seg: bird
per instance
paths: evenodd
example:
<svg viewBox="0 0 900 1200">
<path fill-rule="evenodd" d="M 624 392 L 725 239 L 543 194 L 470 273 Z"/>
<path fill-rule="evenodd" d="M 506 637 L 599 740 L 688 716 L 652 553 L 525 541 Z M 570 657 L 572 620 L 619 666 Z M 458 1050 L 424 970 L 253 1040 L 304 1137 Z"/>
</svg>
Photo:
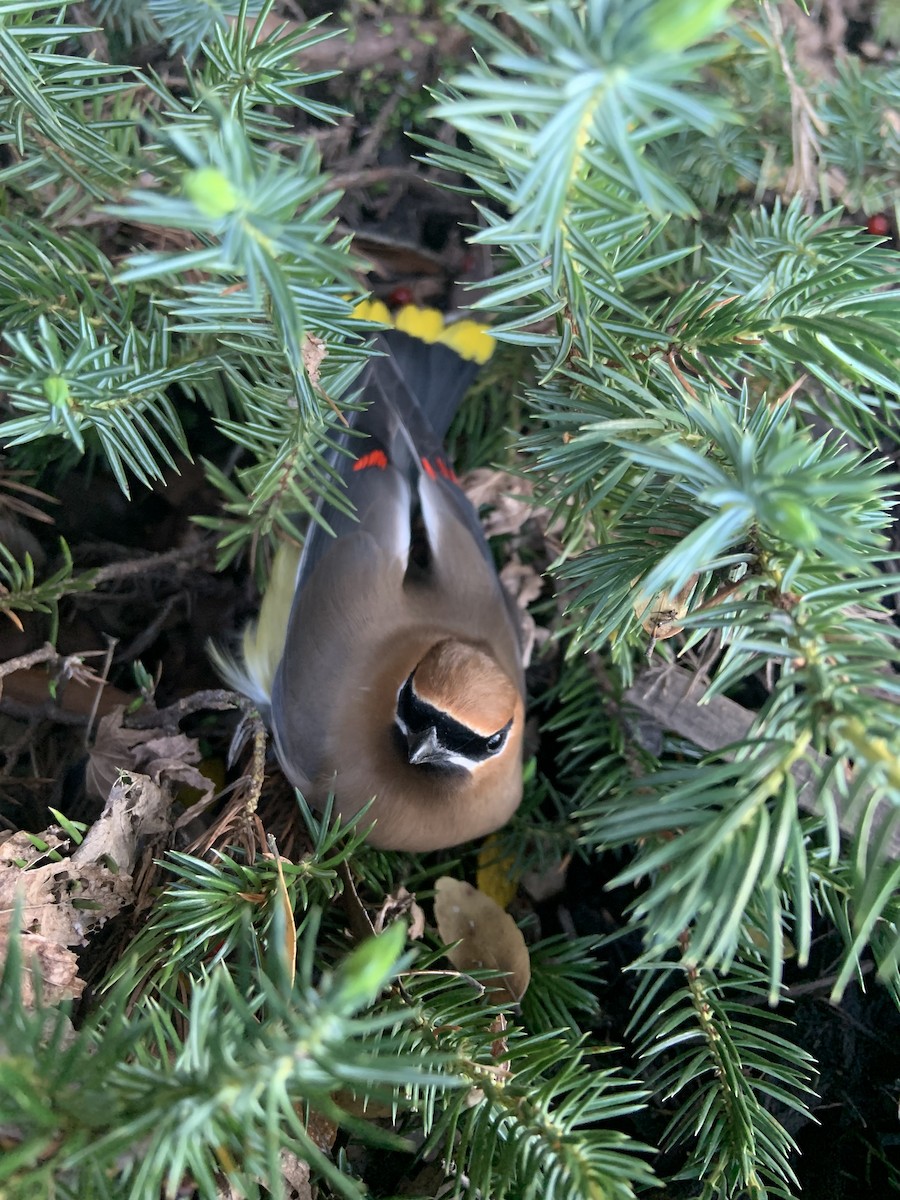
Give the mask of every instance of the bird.
<svg viewBox="0 0 900 1200">
<path fill-rule="evenodd" d="M 476 510 L 466 497 L 444 449 L 444 437 L 468 387 L 495 346 L 487 327 L 469 318 L 448 324 L 438 310 L 405 305 L 392 316 L 384 304 L 370 299 L 353 309 L 357 317 L 388 326 L 374 338 L 374 352 L 361 376 L 358 411 L 351 413 L 342 451 L 331 459 L 353 512 L 320 499 L 320 522 L 311 522 L 301 552 L 285 542 L 277 552 L 257 620 L 244 631 L 239 657 L 214 647 L 216 665 L 230 684 L 253 700 L 270 729 L 279 763 L 287 778 L 316 810 L 330 803 L 345 822 L 365 810 L 369 843 L 383 849 L 424 852 L 447 848 L 494 832 L 512 816 L 521 801 L 525 688 L 517 608 L 500 580 Z"/>
</svg>

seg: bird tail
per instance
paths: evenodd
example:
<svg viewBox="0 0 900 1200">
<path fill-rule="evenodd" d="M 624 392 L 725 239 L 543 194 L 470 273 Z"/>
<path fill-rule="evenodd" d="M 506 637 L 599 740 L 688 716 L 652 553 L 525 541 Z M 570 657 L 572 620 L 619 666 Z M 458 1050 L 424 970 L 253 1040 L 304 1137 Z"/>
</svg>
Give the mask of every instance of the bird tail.
<svg viewBox="0 0 900 1200">
<path fill-rule="evenodd" d="M 211 641 L 207 647 L 214 666 L 231 687 L 254 701 L 265 719 L 268 715 L 274 676 L 283 651 L 294 593 L 300 554 L 299 547 L 283 541 L 278 547 L 257 619 L 249 623 L 243 633 L 240 650 L 235 653 Z"/>
<path fill-rule="evenodd" d="M 400 379 L 427 421 L 438 441 L 442 442 L 465 393 L 481 366 L 491 357 L 496 343 L 485 325 L 468 318 L 448 324 L 439 310 L 408 305 L 400 308 L 393 316 L 381 301 L 364 301 L 353 310 L 356 317 L 391 326 L 380 334 L 377 344 L 387 350 L 387 357 L 370 361 L 370 376 L 383 373 Z M 400 415 L 406 421 L 410 415 L 402 411 L 403 388 L 389 390 L 401 409 Z"/>
</svg>

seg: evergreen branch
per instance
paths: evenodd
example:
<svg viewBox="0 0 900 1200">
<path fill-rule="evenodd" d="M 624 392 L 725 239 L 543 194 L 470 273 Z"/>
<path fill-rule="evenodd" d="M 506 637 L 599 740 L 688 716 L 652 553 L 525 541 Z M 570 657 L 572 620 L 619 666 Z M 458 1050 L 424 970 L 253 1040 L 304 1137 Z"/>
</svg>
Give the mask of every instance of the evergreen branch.
<svg viewBox="0 0 900 1200">
<path fill-rule="evenodd" d="M 179 180 L 181 196 L 146 190 L 133 193 L 127 206 L 111 208 L 112 213 L 146 225 L 194 231 L 198 245 L 180 253 L 155 252 L 134 255 L 120 277 L 122 282 L 172 277 L 197 269 L 246 288 L 250 305 L 259 316 L 270 310 L 285 364 L 291 372 L 295 399 L 301 415 L 309 421 L 319 404 L 302 359 L 305 324 L 292 289 L 316 277 L 331 284 L 333 277 L 343 278 L 351 286 L 346 256 L 325 244 L 334 223 L 324 220 L 337 197 L 323 193 L 318 158 L 309 144 L 288 172 L 274 154 L 254 150 L 238 122 L 223 113 L 218 116 L 217 132 L 200 143 L 177 128 L 170 128 L 164 137 L 184 165 Z"/>
<path fill-rule="evenodd" d="M 827 88 L 820 85 L 820 109 L 824 127 L 821 142 L 822 159 L 825 165 L 840 171 L 843 177 L 843 197 L 849 206 L 863 208 L 867 213 L 886 209 L 900 182 L 900 132 L 890 116 L 900 102 L 900 70 L 892 63 L 866 65 L 865 72 L 853 56 L 839 57 L 835 63 L 836 77 Z"/>
<path fill-rule="evenodd" d="M 90 430 L 97 438 L 122 492 L 130 496 L 129 473 L 146 485 L 163 478 L 163 467 L 175 468 L 175 461 L 160 432 L 185 454 L 188 450 L 181 423 L 168 392 L 173 383 L 195 381 L 216 367 L 213 357 L 172 365 L 167 330 L 148 338 L 132 327 L 119 346 L 99 337 L 90 323 L 81 318 L 74 344 L 64 345 L 45 316 L 37 318 L 38 341 L 33 342 L 21 331 L 7 335 L 16 357 L 0 370 L 0 386 L 8 391 L 10 408 L 21 416 L 0 423 L 0 433 L 10 448 L 53 434 L 69 439 L 81 454 L 85 449 L 85 431 Z"/>
<path fill-rule="evenodd" d="M 149 0 L 147 7 L 149 15 L 168 39 L 170 56 L 183 53 L 189 61 L 195 58 L 202 46 L 209 44 L 229 28 L 229 17 L 233 20 L 238 17 L 242 21 L 257 16 L 261 6 L 258 0 L 245 0 L 239 5 L 233 2 L 223 4 L 216 0 L 188 0 L 178 3 L 168 0 Z"/>
<path fill-rule="evenodd" d="M 556 3 L 539 16 L 526 3 L 509 5 L 508 14 L 540 50 L 528 57 L 493 24 L 465 13 L 462 20 L 490 54 L 488 63 L 454 81 L 455 97 L 437 106 L 436 115 L 451 119 L 478 148 L 487 148 L 515 168 L 517 178 L 509 203 L 515 214 L 507 225 L 509 234 L 535 229 L 539 248 L 547 252 L 577 189 L 587 192 L 593 177 L 624 182 L 651 212 L 691 211 L 690 199 L 656 170 L 645 148 L 661 134 L 658 127 L 651 132 L 648 117 L 666 113 L 665 134 L 685 127 L 711 129 L 720 115 L 682 89 L 716 53 L 712 48 L 686 50 L 682 42 L 677 53 L 661 46 L 651 18 L 652 3 L 642 3 L 644 21 L 634 21 L 634 6 L 589 4 L 577 11 Z M 499 113 L 517 113 L 517 121 L 494 115 Z"/>
<path fill-rule="evenodd" d="M 152 80 L 147 93 L 161 108 L 158 135 L 139 151 L 120 140 L 133 121 L 88 120 L 83 101 L 91 60 L 56 57 L 38 90 L 23 55 L 10 58 L 14 101 L 41 124 L 44 142 L 20 142 L 21 160 L 6 174 L 32 198 L 31 170 L 44 159 L 47 139 L 69 172 L 41 178 L 51 211 L 118 197 L 125 189 L 122 162 L 142 159 L 169 194 L 156 186 L 109 210 L 147 226 L 187 231 L 182 252 L 134 254 L 127 270 L 116 275 L 103 253 L 80 233 L 62 240 L 27 218 L 3 231 L 15 245 L 0 277 L 0 308 L 10 321 L 12 354 L 0 378 L 16 416 L 1 427 L 9 446 L 51 436 L 69 440 L 78 454 L 96 442 L 125 492 L 131 475 L 148 484 L 174 465 L 171 447 L 190 453 L 171 396 L 173 385 L 201 398 L 221 419 L 226 434 L 238 436 L 258 400 L 245 379 L 246 355 L 265 360 L 271 399 L 265 416 L 280 429 L 281 463 L 273 464 L 266 451 L 259 475 L 263 505 L 270 505 L 278 477 L 289 478 L 284 491 L 295 511 L 316 511 L 305 492 L 331 486 L 318 441 L 333 422 L 321 414 L 323 397 L 337 416 L 329 388 L 340 396 L 365 358 L 345 295 L 355 289 L 346 247 L 329 245 L 335 194 L 326 192 L 317 155 L 309 142 L 295 140 L 291 166 L 255 143 L 286 131 L 271 105 L 291 103 L 317 119 L 334 119 L 333 107 L 301 96 L 300 89 L 325 77 L 296 69 L 291 55 L 327 36 L 311 25 L 284 37 L 262 34 L 269 1 L 254 25 L 243 18 L 218 32 L 202 78 L 191 79 L 204 100 L 189 104 Z M 34 56 L 79 29 L 36 24 L 34 12 L 13 4 L 8 13 L 8 36 Z M 218 373 L 222 368 L 236 381 L 237 421 L 229 422 Z M 308 338 L 329 334 L 322 367 L 307 367 Z M 99 103 L 117 105 L 127 94 L 112 85 L 93 89 Z M 112 186 L 93 181 L 109 156 L 120 172 Z M 199 268 L 214 278 L 180 283 L 178 273 Z M 273 524 L 264 518 L 247 535 L 267 533 Z M 167 308 L 180 319 L 174 324 L 161 315 Z"/>
<path fill-rule="evenodd" d="M 217 1195 L 218 1178 L 225 1177 L 252 1197 L 259 1197 L 261 1177 L 277 1188 L 279 1151 L 288 1146 L 314 1165 L 343 1197 L 362 1193 L 318 1147 L 295 1112 L 298 1102 L 310 1102 L 334 1118 L 341 1115 L 331 1096 L 342 1085 L 389 1097 L 397 1085 L 424 1086 L 437 1082 L 441 1056 L 433 1055 L 430 1069 L 404 1053 L 395 1035 L 405 1019 L 401 1013 L 357 1016 L 400 966 L 402 925 L 351 953 L 339 971 L 313 988 L 307 975 L 293 989 L 257 973 L 237 980 L 223 964 L 195 981 L 184 1013 L 189 1033 L 183 1038 L 173 1008 L 146 1004 L 141 1016 L 128 1015 L 122 1002 L 109 1003 L 63 1044 L 68 1024 L 63 1013 L 40 1006 L 28 1011 L 20 1000 L 21 957 L 13 942 L 0 985 L 0 1006 L 3 1010 L 2 1119 L 10 1147 L 0 1172 L 12 1197 L 60 1184 L 80 1196 L 101 1171 L 116 1182 L 116 1196 L 137 1198 L 179 1188 L 188 1175 L 205 1198 Z M 300 958 L 309 967 L 312 957 L 308 948 Z"/>
<path fill-rule="evenodd" d="M 571 650 L 546 729 L 557 741 L 553 781 L 536 776 L 502 851 L 520 862 L 579 836 L 585 846 L 621 849 L 619 884 L 636 885 L 632 924 L 646 940 L 634 1028 L 659 1093 L 674 1107 L 669 1137 L 708 1196 L 788 1194 L 793 1186 L 781 1105 L 800 1109 L 807 1062 L 773 1028 L 761 1005 L 777 1000 L 788 935 L 806 962 L 815 907 L 845 942 L 834 995 L 861 973 L 865 946 L 900 1002 L 900 869 L 889 852 L 900 825 L 895 631 L 882 604 L 893 481 L 875 455 L 896 440 L 899 350 L 895 259 L 835 209 L 811 216 L 799 201 L 742 216 L 748 198 L 798 187 L 790 102 L 802 92 L 806 119 L 817 129 L 817 184 L 824 201 L 875 212 L 897 191 L 897 66 L 846 60 L 827 84 L 806 78 L 786 40 L 742 10 L 721 38 L 723 2 L 591 0 L 582 5 L 515 0 L 499 23 L 463 15 L 482 55 L 437 97 L 438 112 L 467 137 L 463 148 L 423 138 L 433 161 L 464 176 L 497 265 L 483 298 L 500 336 L 537 359 L 532 373 L 517 359 L 509 377 L 532 379 L 524 417 L 504 380 L 503 411 L 526 438 L 537 494 L 561 521 L 560 579 Z M 148 72 L 98 62 L 65 11 L 0 0 L 2 182 L 17 215 L 0 225 L 3 436 L 17 462 L 98 451 L 123 486 L 154 479 L 190 447 L 182 405 L 199 400 L 242 459 L 207 464 L 224 510 L 212 517 L 223 561 L 314 514 L 316 495 L 341 505 L 333 464 L 350 447 L 341 423 L 370 329 L 351 318 L 354 260 L 333 234 L 333 202 L 316 150 L 290 114 L 335 119 L 297 55 L 326 36 L 319 25 L 265 33 L 273 7 L 158 3 L 153 16 L 130 0 L 102 0 L 112 30 L 203 50 L 176 89 Z M 212 1197 L 227 1179 L 253 1196 L 277 1186 L 282 1147 L 306 1158 L 333 1193 L 359 1194 L 346 1164 L 316 1147 L 297 1111 L 304 1101 L 363 1139 L 373 1133 L 340 1108 L 340 1089 L 382 1099 L 444 1155 L 458 1195 L 627 1196 L 653 1182 L 636 1146 L 616 1129 L 645 1102 L 641 1087 L 595 1066 L 577 1027 L 591 1011 L 589 944 L 549 941 L 534 948 L 534 983 L 522 1006 L 529 1032 L 507 1025 L 466 978 L 406 964 L 391 932 L 342 968 L 335 870 L 357 846 L 325 822 L 313 830 L 314 850 L 294 869 L 224 857 L 212 866 L 184 857 L 100 1008 L 73 1037 L 48 1005 L 26 1011 L 13 986 L 16 950 L 0 990 L 0 1030 L 11 1052 L 0 1065 L 7 1189 L 16 1196 L 144 1196 L 187 1184 Z M 637 746 L 615 696 L 652 636 L 642 617 L 653 597 L 670 599 L 688 649 L 705 639 L 713 691 L 763 685 L 767 698 L 747 740 L 708 757 L 658 735 L 657 756 Z M 41 609 L 81 583 L 67 562 L 48 580 L 2 555 L 0 609 Z M 424 863 L 363 850 L 357 860 L 371 887 L 431 878 Z M 300 982 L 290 989 L 283 890 L 301 911 Z M 531 825 L 532 808 L 569 798 L 580 814 Z M 123 220 L 114 238 L 133 252 L 121 272 L 97 206 Z M 801 791 L 816 792 L 815 816 L 800 815 Z M 834 431 L 822 439 L 807 431 L 811 413 Z M 140 1012 L 125 1010 L 123 994 L 141 991 Z M 838 813 L 857 825 L 842 845 Z"/>
<path fill-rule="evenodd" d="M 634 21 L 635 5 L 590 2 L 576 13 L 564 4 L 551 4 L 545 12 L 523 2 L 512 6 L 509 14 L 539 53 L 523 53 L 505 33 L 471 14 L 462 18 L 487 49 L 488 58 L 474 71 L 456 79 L 434 110 L 466 134 L 474 149 L 464 152 L 429 143 L 431 161 L 469 176 L 483 192 L 511 211 L 507 219 L 484 207 L 480 210 L 486 226 L 473 239 L 513 254 L 519 266 L 494 278 L 483 305 L 511 307 L 498 328 L 504 335 L 561 310 L 562 296 L 592 360 L 594 332 L 602 336 L 601 324 L 590 319 L 602 302 L 622 308 L 621 288 L 614 286 L 620 253 L 648 258 L 641 235 L 656 239 L 647 215 L 693 211 L 690 198 L 654 164 L 654 144 L 686 128 L 710 130 L 728 115 L 717 102 L 693 86 L 700 67 L 720 54 L 710 46 L 673 53 L 657 41 L 653 23 L 665 19 L 654 3 L 641 1 L 641 20 Z M 628 313 L 640 328 L 647 326 L 642 308 L 630 307 Z M 554 360 L 559 367 L 570 347 L 564 342 Z M 668 260 L 663 255 L 654 265 L 642 263 L 640 270 L 651 270 Z"/>
<path fill-rule="evenodd" d="M 26 6 L 14 0 L 4 0 L 0 7 L 0 56 L 3 62 L 4 93 L 0 100 L 0 143 L 14 148 L 14 162 L 0 171 L 0 180 L 32 195 L 45 196 L 45 217 L 63 210 L 70 216 L 114 195 L 129 177 L 127 148 L 133 145 L 133 121 L 126 118 L 135 86 L 131 69 L 59 53 L 62 44 L 85 35 L 83 27 L 65 25 L 65 6 L 56 10 L 48 21 L 38 5 Z"/>
<path fill-rule="evenodd" d="M 327 813 L 318 821 L 300 801 L 301 814 L 313 838 L 313 851 L 296 864 L 278 863 L 272 858 L 249 864 L 220 852 L 213 863 L 172 851 L 162 863 L 176 878 L 165 888 L 155 906 L 152 920 L 142 929 L 123 958 L 111 971 L 105 985 L 127 993 L 152 987 L 154 993 L 171 994 L 185 977 L 205 977 L 211 965 L 223 962 L 250 943 L 261 946 L 269 932 L 282 886 L 292 906 L 299 902 L 304 912 L 328 906 L 343 888 L 337 868 L 357 850 L 364 839 L 364 811 L 344 827 Z"/>
<path fill-rule="evenodd" d="M 67 543 L 61 537 L 60 548 L 62 562 L 58 569 L 40 581 L 36 581 L 34 564 L 30 554 L 26 553 L 23 562 L 19 562 L 6 545 L 0 543 L 0 611 L 18 624 L 17 619 L 12 615 L 18 612 L 38 612 L 52 614 L 51 628 L 55 631 L 58 623 L 57 604 L 63 596 L 92 590 L 95 582 L 91 572 L 75 577 L 73 563 Z"/>
<path fill-rule="evenodd" d="M 429 1088 L 417 1090 L 414 1103 L 430 1134 L 426 1149 L 441 1147 L 456 1167 L 454 1195 L 484 1194 L 501 1200 L 508 1195 L 570 1200 L 597 1194 L 621 1199 L 633 1197 L 635 1188 L 653 1184 L 653 1175 L 639 1156 L 647 1148 L 604 1125 L 641 1109 L 645 1093 L 610 1070 L 593 1070 L 587 1081 L 584 1043 L 552 1034 L 528 1034 L 495 1020 L 500 1010 L 473 1003 L 472 981 L 456 975 L 424 971 L 404 976 L 402 988 L 419 1008 L 413 1035 L 426 1060 L 436 1050 L 450 1055 L 451 1069 L 475 1091 L 452 1093 L 439 1099 Z"/>
<path fill-rule="evenodd" d="M 7 218 L 0 220 L 0 234 L 5 250 L 0 267 L 0 315 L 5 331 L 32 329 L 41 316 L 53 322 L 61 338 L 70 343 L 77 340 L 81 322 L 86 321 L 96 331 L 115 331 L 124 337 L 121 315 L 134 311 L 137 298 L 132 290 L 117 294 L 113 280 L 114 267 L 104 253 L 78 229 L 67 229 L 64 236 L 27 217 Z"/>
<path fill-rule="evenodd" d="M 264 37 L 265 26 L 273 11 L 274 0 L 251 3 L 245 1 L 238 7 L 235 21 L 225 25 L 217 22 L 213 37 L 205 38 L 204 61 L 198 91 L 215 96 L 224 109 L 240 113 L 244 128 L 262 141 L 271 137 L 277 120 L 271 109 L 276 106 L 286 106 L 304 113 L 316 121 L 333 122 L 343 114 L 341 110 L 308 94 L 309 90 L 338 73 L 331 70 L 312 72 L 301 69 L 303 57 L 311 48 L 335 37 L 337 31 L 321 29 L 325 16 L 291 29 L 284 26 Z M 292 124 L 285 121 L 280 135 L 287 145 L 297 141 Z M 178 26 L 166 22 L 158 7 L 155 12 L 171 38 L 179 36 Z M 171 11 L 177 21 L 182 17 L 173 7 Z"/>
<path fill-rule="evenodd" d="M 137 44 L 147 42 L 151 44 L 158 43 L 161 39 L 161 32 L 151 13 L 145 0 L 97 0 L 92 6 L 92 10 L 102 28 L 121 37 L 128 49 Z"/>
<path fill-rule="evenodd" d="M 521 1003 L 523 1017 L 527 1028 L 539 1034 L 568 1028 L 576 1035 L 583 1020 L 598 1014 L 599 1006 L 591 986 L 596 987 L 598 974 L 597 950 L 601 939 L 592 936 L 572 938 L 567 935 L 559 935 L 545 939 L 530 947 L 531 981 Z"/>
<path fill-rule="evenodd" d="M 853 766 L 836 745 L 833 760 L 806 753 L 815 731 L 793 724 L 791 738 L 776 739 L 762 720 L 745 743 L 701 760 L 700 767 L 663 765 L 613 796 L 599 797 L 579 814 L 587 839 L 611 846 L 638 844 L 641 848 L 610 884 L 618 887 L 646 879 L 651 883 L 631 904 L 634 919 L 644 931 L 649 957 L 660 958 L 689 930 L 688 964 L 729 970 L 750 930 L 766 945 L 772 1003 L 778 998 L 786 926 L 793 923 L 799 961 L 804 964 L 810 949 L 816 847 L 830 843 L 832 859 L 839 853 L 839 812 L 858 812 L 853 852 L 858 868 L 846 882 L 844 895 L 851 933 L 836 990 L 838 996 L 851 977 L 871 936 L 890 937 L 895 929 L 894 892 L 900 875 L 891 848 L 900 820 L 900 802 L 889 781 L 893 757 L 879 738 L 861 739 Z M 815 819 L 803 817 L 798 806 L 798 777 L 791 770 L 802 763 L 804 784 L 816 798 L 823 815 Z"/>
<path fill-rule="evenodd" d="M 666 1104 L 677 1104 L 663 1140 L 668 1148 L 691 1145 L 690 1159 L 681 1176 L 701 1179 L 704 1196 L 749 1197 L 760 1200 L 770 1195 L 790 1197 L 796 1178 L 788 1160 L 795 1143 L 772 1111 L 772 1104 L 808 1115 L 803 1093 L 809 1094 L 810 1057 L 776 1030 L 789 1024 L 783 1016 L 759 1011 L 767 990 L 764 976 L 747 963 L 725 981 L 690 966 L 666 963 L 647 968 L 637 992 L 630 1031 L 657 1092 Z"/>
<path fill-rule="evenodd" d="M 310 855 L 295 866 L 282 864 L 289 894 L 304 905 L 297 982 L 291 987 L 279 920 L 278 871 L 270 861 L 247 866 L 225 856 L 213 865 L 179 854 L 171 859 L 177 877 L 112 980 L 112 990 L 60 1057 L 55 1040 L 41 1042 L 54 1018 L 38 998 L 34 1014 L 23 1007 L 18 994 L 18 950 L 12 951 L 0 989 L 3 1030 L 17 1047 L 0 1065 L 8 1105 L 0 1116 L 18 1151 L 3 1161 L 12 1197 L 54 1181 L 76 1193 L 100 1169 L 117 1181 L 119 1196 L 141 1197 L 190 1177 L 202 1196 L 213 1196 L 220 1176 L 258 1197 L 260 1178 L 274 1186 L 282 1147 L 301 1155 L 340 1196 L 357 1196 L 361 1191 L 316 1145 L 296 1111 L 298 1099 L 364 1137 L 376 1137 L 342 1111 L 336 1091 L 348 1090 L 365 1101 L 388 1100 L 426 1128 L 456 1166 L 457 1190 L 487 1189 L 499 1198 L 515 1185 L 517 1194 L 572 1198 L 599 1191 L 624 1199 L 652 1180 L 638 1145 L 608 1125 L 640 1108 L 642 1093 L 608 1069 L 585 1078 L 580 1039 L 497 1029 L 498 1010 L 474 1002 L 473 981 L 452 972 L 407 968 L 401 925 L 360 946 L 312 985 L 313 972 L 335 957 L 318 936 L 318 913 L 305 905 L 333 895 L 340 882 L 335 869 L 360 843 L 307 813 L 315 844 Z M 371 1001 L 397 971 L 397 982 L 373 1010 Z M 549 943 L 547 952 L 575 961 L 573 952 Z M 135 984 L 143 994 L 139 1009 L 129 1010 Z M 572 996 L 578 1006 L 591 999 L 575 985 Z M 19 1068 L 25 1059 L 34 1065 L 26 1082 Z M 88 1102 L 99 1087 L 105 1103 Z M 381 1133 L 397 1149 L 406 1143 Z"/>
</svg>

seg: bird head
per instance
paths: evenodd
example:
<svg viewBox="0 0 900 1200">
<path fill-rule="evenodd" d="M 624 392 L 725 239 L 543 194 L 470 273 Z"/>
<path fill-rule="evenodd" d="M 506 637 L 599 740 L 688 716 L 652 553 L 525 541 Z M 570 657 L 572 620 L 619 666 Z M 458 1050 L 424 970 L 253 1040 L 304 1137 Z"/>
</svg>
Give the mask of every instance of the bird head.
<svg viewBox="0 0 900 1200">
<path fill-rule="evenodd" d="M 481 765 L 496 759 L 510 740 L 520 697 L 515 686 L 494 658 L 475 646 L 455 639 L 445 639 L 432 646 L 404 682 L 398 694 L 395 728 L 410 764 L 448 771 L 476 772 Z"/>
</svg>

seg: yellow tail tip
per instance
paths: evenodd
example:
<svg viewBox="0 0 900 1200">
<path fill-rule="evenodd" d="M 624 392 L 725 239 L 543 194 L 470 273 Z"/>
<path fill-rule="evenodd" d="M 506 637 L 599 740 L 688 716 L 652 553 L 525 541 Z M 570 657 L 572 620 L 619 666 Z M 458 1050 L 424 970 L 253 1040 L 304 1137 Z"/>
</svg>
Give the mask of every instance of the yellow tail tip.
<svg viewBox="0 0 900 1200">
<path fill-rule="evenodd" d="M 352 309 L 353 318 L 392 327 L 427 344 L 439 343 L 447 346 L 463 359 L 482 365 L 491 357 L 496 345 L 487 325 L 468 319 L 448 323 L 438 309 L 407 304 L 392 315 L 383 301 L 368 299 L 360 302 Z"/>
<path fill-rule="evenodd" d="M 352 317 L 358 320 L 389 326 L 393 324 L 389 309 L 381 300 L 367 299 L 356 304 L 352 310 Z"/>
<path fill-rule="evenodd" d="M 444 330 L 444 321 L 442 313 L 434 308 L 421 308 L 414 305 L 404 305 L 395 313 L 393 323 L 398 330 L 427 343 L 433 343 L 439 341 Z"/>
<path fill-rule="evenodd" d="M 442 344 L 446 344 L 464 359 L 483 365 L 492 355 L 497 342 L 489 332 L 489 327 L 470 319 L 465 319 L 446 326 L 439 340 Z"/>
</svg>

